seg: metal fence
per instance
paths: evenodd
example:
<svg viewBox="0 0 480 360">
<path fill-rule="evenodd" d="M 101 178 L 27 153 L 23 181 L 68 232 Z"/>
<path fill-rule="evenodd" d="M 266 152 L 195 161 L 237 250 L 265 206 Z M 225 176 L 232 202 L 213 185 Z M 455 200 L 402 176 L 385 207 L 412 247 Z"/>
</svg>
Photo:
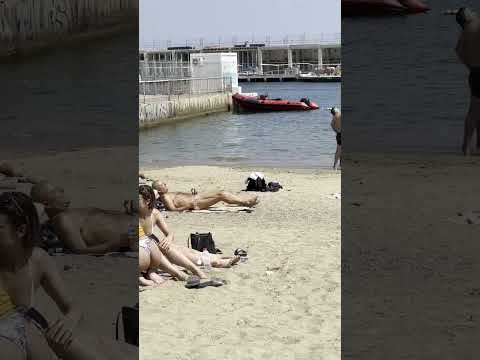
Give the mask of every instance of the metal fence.
<svg viewBox="0 0 480 360">
<path fill-rule="evenodd" d="M 139 81 L 139 93 L 144 100 L 146 96 L 161 96 L 184 95 L 195 95 L 212 93 L 231 92 L 232 90 L 232 82 L 230 77 L 213 77 L 209 78 L 194 78 L 172 79 L 148 80 Z"/>
<path fill-rule="evenodd" d="M 159 61 L 139 61 L 139 75 L 141 81 L 162 80 L 178 79 L 191 78 L 191 68 L 189 62 L 181 62 Z"/>
<path fill-rule="evenodd" d="M 184 42 L 175 42 L 170 40 L 162 41 L 153 41 L 141 40 L 140 48 L 145 51 L 153 51 L 162 50 L 173 47 L 192 47 L 198 49 L 203 49 L 211 47 L 227 47 L 239 45 L 263 44 L 267 46 L 282 45 L 308 45 L 312 44 L 333 45 L 339 45 L 341 42 L 341 33 L 322 33 L 320 34 L 299 34 L 287 35 L 283 37 L 273 37 L 269 35 L 262 36 L 254 35 L 248 38 L 235 36 L 229 37 L 219 37 L 216 39 L 209 39 L 201 38 L 184 40 Z"/>
</svg>

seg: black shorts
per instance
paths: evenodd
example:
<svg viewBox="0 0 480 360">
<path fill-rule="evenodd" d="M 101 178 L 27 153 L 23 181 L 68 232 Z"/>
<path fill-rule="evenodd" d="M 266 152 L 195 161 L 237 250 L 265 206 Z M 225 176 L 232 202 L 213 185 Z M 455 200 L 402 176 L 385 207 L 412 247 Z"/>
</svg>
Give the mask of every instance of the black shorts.
<svg viewBox="0 0 480 360">
<path fill-rule="evenodd" d="M 479 98 L 480 98 L 480 67 L 475 67 L 470 70 L 469 81 L 469 83 L 471 91 L 472 96 Z"/>
<path fill-rule="evenodd" d="M 336 135 L 336 139 L 337 145 L 341 146 L 341 133 L 337 133 Z"/>
</svg>

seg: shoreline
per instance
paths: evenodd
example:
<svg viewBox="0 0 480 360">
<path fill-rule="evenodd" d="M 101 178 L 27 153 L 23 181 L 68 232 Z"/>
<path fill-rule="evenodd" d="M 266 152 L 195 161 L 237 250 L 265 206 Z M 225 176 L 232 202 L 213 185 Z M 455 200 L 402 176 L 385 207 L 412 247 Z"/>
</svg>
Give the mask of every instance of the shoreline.
<svg viewBox="0 0 480 360">
<path fill-rule="evenodd" d="M 297 167 L 287 166 L 283 167 L 270 165 L 265 165 L 263 166 L 259 165 L 237 164 L 211 164 L 207 163 L 191 164 L 183 164 L 170 163 L 156 166 L 139 166 L 139 172 L 150 172 L 164 169 L 189 168 L 204 168 L 202 167 L 220 168 L 252 172 L 253 171 L 261 171 L 262 170 L 272 172 L 282 172 L 302 174 L 323 173 L 341 174 L 341 170 L 335 170 L 325 167 L 310 168 L 306 167 Z"/>
</svg>

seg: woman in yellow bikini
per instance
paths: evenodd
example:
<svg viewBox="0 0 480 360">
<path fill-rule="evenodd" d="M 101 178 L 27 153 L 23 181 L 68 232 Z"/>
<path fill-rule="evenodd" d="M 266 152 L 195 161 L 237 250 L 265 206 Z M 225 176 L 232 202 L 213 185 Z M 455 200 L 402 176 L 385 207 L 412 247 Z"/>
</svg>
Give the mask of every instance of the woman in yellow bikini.
<svg viewBox="0 0 480 360">
<path fill-rule="evenodd" d="M 80 343 L 74 333 L 81 316 L 79 309 L 68 295 L 56 265 L 48 254 L 42 249 L 35 247 L 40 232 L 37 212 L 30 198 L 23 193 L 5 192 L 0 195 L 0 339 L 1 359 L 16 360 L 45 360 L 61 358 L 67 360 L 100 359 L 135 359 L 136 348 L 119 347 L 115 349 L 110 346 L 100 352 L 92 346 Z M 63 317 L 50 325 L 34 308 L 36 291 L 42 287 L 62 312 Z"/>
</svg>

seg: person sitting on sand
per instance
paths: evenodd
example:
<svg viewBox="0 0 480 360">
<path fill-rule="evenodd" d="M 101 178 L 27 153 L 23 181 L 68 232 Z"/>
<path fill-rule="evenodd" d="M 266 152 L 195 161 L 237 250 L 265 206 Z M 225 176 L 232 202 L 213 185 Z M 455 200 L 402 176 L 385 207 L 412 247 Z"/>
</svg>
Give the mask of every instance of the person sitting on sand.
<svg viewBox="0 0 480 360">
<path fill-rule="evenodd" d="M 164 204 L 167 210 L 172 211 L 199 210 L 204 210 L 220 202 L 224 202 L 228 204 L 233 204 L 243 206 L 252 207 L 258 203 L 258 196 L 240 196 L 229 193 L 225 191 L 221 191 L 204 194 L 199 194 L 195 192 L 190 193 L 176 192 L 169 192 L 167 185 L 158 181 L 154 181 L 152 185 L 154 190 L 158 191 L 159 198 Z"/>
<path fill-rule="evenodd" d="M 160 284 L 164 281 L 155 271 L 159 269 L 168 273 L 178 280 L 186 281 L 189 276 L 175 267 L 174 265 L 181 266 L 202 279 L 208 277 L 197 265 L 202 265 L 202 253 L 196 250 L 174 244 L 173 243 L 174 236 L 169 230 L 161 213 L 153 207 L 155 199 L 155 195 L 152 187 L 142 184 L 139 189 L 139 283 L 143 286 L 152 286 Z M 234 265 L 240 260 L 240 256 L 230 257 L 222 257 L 219 255 L 211 254 L 211 267 L 228 268 Z M 156 224 L 165 236 L 160 240 L 152 233 Z M 141 273 L 146 273 L 145 278 Z"/>
<path fill-rule="evenodd" d="M 475 12 L 468 8 L 461 8 L 456 13 L 456 19 L 458 24 L 463 28 L 456 47 L 456 52 L 460 60 L 468 69 L 470 73 L 469 78 L 469 82 L 471 93 L 469 110 L 465 120 L 464 134 L 462 150 L 465 155 L 469 155 L 471 151 L 473 137 L 476 128 L 477 132 L 477 148 L 480 147 L 480 44 L 480 16 Z"/>
<path fill-rule="evenodd" d="M 44 250 L 35 246 L 40 233 L 38 216 L 32 200 L 27 195 L 17 192 L 5 192 L 0 195 L 0 338 L 1 358 L 11 360 L 44 360 L 61 358 L 66 360 L 95 359 L 134 359 L 138 357 L 136 348 L 127 344 L 104 341 L 101 348 L 97 345 L 83 343 L 78 339 L 76 327 L 82 317 L 80 310 L 69 296 L 56 264 Z M 37 312 L 37 317 L 30 315 L 35 306 L 39 288 L 43 288 L 45 292 L 58 307 L 62 314 L 60 319 L 50 324 L 43 324 L 38 320 L 41 315 Z"/>
<path fill-rule="evenodd" d="M 101 254 L 129 249 L 136 241 L 136 229 L 137 217 L 126 214 L 120 211 L 106 210 L 95 208 L 88 208 L 70 209 L 70 202 L 63 189 L 45 182 L 32 186 L 31 193 L 32 201 L 42 204 L 57 236 L 66 249 L 78 254 Z"/>
</svg>

